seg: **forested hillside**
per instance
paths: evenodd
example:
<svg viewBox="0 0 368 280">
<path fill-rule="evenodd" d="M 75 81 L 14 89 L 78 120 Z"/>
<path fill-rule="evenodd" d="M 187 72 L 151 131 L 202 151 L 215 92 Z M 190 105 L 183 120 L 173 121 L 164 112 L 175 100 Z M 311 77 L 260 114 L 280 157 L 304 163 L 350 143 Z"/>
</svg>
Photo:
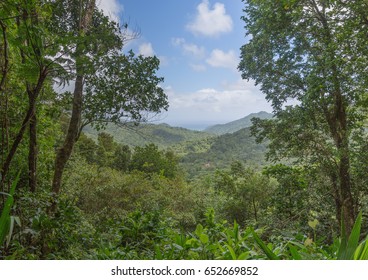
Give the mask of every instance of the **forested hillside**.
<svg viewBox="0 0 368 280">
<path fill-rule="evenodd" d="M 266 164 L 266 160 L 265 156 L 267 143 L 256 143 L 255 138 L 251 136 L 250 128 L 244 128 L 234 133 L 230 133 L 197 142 L 189 143 L 185 145 L 186 154 L 182 156 L 180 161 L 190 177 L 201 175 L 212 172 L 218 169 L 222 169 L 230 166 L 232 162 L 238 161 L 254 167 L 260 168 Z M 198 146 L 203 148 L 197 148 Z"/>
<path fill-rule="evenodd" d="M 164 124 L 142 124 L 138 126 L 126 124 L 122 126 L 109 125 L 104 129 L 102 133 L 110 135 L 115 142 L 119 144 L 128 146 L 132 149 L 137 146 L 142 146 L 153 144 L 162 150 L 170 150 L 176 154 L 180 165 L 190 178 L 198 177 L 229 166 L 235 161 L 239 161 L 258 168 L 266 164 L 266 160 L 265 156 L 267 143 L 256 143 L 255 138 L 251 134 L 250 129 L 251 123 L 250 119 L 258 116 L 262 119 L 266 119 L 273 115 L 263 112 L 248 115 L 240 120 L 239 120 L 222 125 L 229 130 L 234 130 L 237 132 L 224 134 L 218 136 L 211 133 L 190 130 L 178 127 L 174 127 Z M 93 140 L 97 143 L 100 132 L 87 126 L 83 131 L 84 135 Z M 234 123 L 239 125 L 235 128 Z"/>
<path fill-rule="evenodd" d="M 228 133 L 232 133 L 244 128 L 250 127 L 252 125 L 251 118 L 269 119 L 273 117 L 273 115 L 269 113 L 262 111 L 263 112 L 253 113 L 241 119 L 237 120 L 224 124 L 220 124 L 208 127 L 203 131 L 219 135 L 220 135 Z"/>
<path fill-rule="evenodd" d="M 164 78 L 159 75 L 160 60 L 148 43 L 144 52 L 136 53 L 126 47 L 139 36 L 126 22 L 117 22 L 102 11 L 95 0 L 2 0 L 0 7 L 0 259 L 24 259 L 163 260 L 328 259 L 368 259 L 368 137 L 367 133 L 368 83 L 367 67 L 368 7 L 365 1 L 325 1 L 319 0 L 243 1 L 242 22 L 246 39 L 241 51 L 239 70 L 244 80 L 255 82 L 264 96 L 272 105 L 273 116 L 264 112 L 252 114 L 242 119 L 199 132 L 162 124 L 154 125 L 146 122 L 169 109 L 169 99 L 186 107 L 195 106 L 185 98 L 179 98 L 172 88 L 163 86 Z M 229 90 L 206 89 L 191 95 L 198 102 L 218 103 Z M 180 38 L 171 41 L 173 47 L 182 47 L 184 55 L 194 51 L 200 58 L 205 52 Z M 197 73 L 206 71 L 206 67 L 221 68 L 212 60 L 202 58 L 207 65 L 190 65 Z M 225 53 L 215 48 L 210 57 L 232 57 L 233 52 Z M 169 58 L 161 57 L 163 63 L 169 63 Z M 227 63 L 225 68 L 234 67 L 233 63 Z"/>
<path fill-rule="evenodd" d="M 125 124 L 121 126 L 113 125 L 108 125 L 103 131 L 113 136 L 116 142 L 128 145 L 132 147 L 137 146 L 143 146 L 150 143 L 153 143 L 163 149 L 171 147 L 173 145 L 189 141 L 198 141 L 210 137 L 211 134 L 199 131 L 188 130 L 188 129 L 177 127 L 172 127 L 166 124 L 143 124 L 138 125 L 130 124 Z M 90 127 L 86 127 L 83 131 L 86 135 L 95 140 L 97 140 L 98 131 Z"/>
</svg>

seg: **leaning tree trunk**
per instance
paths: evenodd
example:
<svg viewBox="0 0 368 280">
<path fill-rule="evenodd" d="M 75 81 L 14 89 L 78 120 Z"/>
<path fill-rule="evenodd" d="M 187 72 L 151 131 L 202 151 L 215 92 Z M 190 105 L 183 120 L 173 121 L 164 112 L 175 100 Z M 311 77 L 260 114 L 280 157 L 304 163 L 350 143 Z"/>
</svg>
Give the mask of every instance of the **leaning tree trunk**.
<svg viewBox="0 0 368 280">
<path fill-rule="evenodd" d="M 36 108 L 34 107 L 34 111 L 32 112 L 32 116 L 29 123 L 29 145 L 28 166 L 28 175 L 29 187 L 31 192 L 35 192 L 37 187 L 37 156 L 38 152 L 37 145 L 37 123 Z"/>
<path fill-rule="evenodd" d="M 42 88 L 46 78 L 48 74 L 48 70 L 45 68 L 40 72 L 37 84 L 32 90 L 32 92 L 30 95 L 29 106 L 20 128 L 16 135 L 14 140 L 1 169 L 1 181 L 0 183 L 2 187 L 5 182 L 6 178 L 9 171 L 10 165 L 19 146 L 23 138 L 25 131 L 29 124 L 33 116 L 35 111 L 36 101 L 39 94 Z"/>
<path fill-rule="evenodd" d="M 75 87 L 73 95 L 73 102 L 72 113 L 66 137 L 62 147 L 58 150 L 55 162 L 55 169 L 52 187 L 52 191 L 56 194 L 60 193 L 62 177 L 66 164 L 70 157 L 75 143 L 77 141 L 80 128 L 82 112 L 83 98 L 84 67 L 83 62 L 84 58 L 82 45 L 78 43 L 76 50 L 76 76 Z M 95 0 L 91 0 L 86 2 L 85 11 L 79 21 L 79 35 L 82 39 L 87 32 L 92 23 L 92 18 L 95 5 Z"/>
<path fill-rule="evenodd" d="M 60 192 L 61 184 L 62 177 L 65 166 L 70 157 L 75 143 L 78 135 L 81 118 L 83 97 L 83 76 L 78 75 L 76 80 L 73 98 L 73 102 L 72 115 L 70 121 L 69 126 L 65 140 L 62 147 L 58 150 L 55 162 L 55 169 L 52 188 L 52 191 L 57 194 Z"/>
<path fill-rule="evenodd" d="M 1 156 L 1 165 L 3 164 L 5 155 L 3 151 L 8 151 L 8 125 L 7 127 L 8 120 L 7 115 L 8 105 L 7 107 L 8 101 L 8 96 L 5 92 L 5 86 L 9 69 L 9 51 L 8 47 L 7 28 L 1 19 L 0 21 L 0 25 L 2 32 L 3 41 L 2 44 L 3 47 L 0 51 L 1 56 L 2 54 L 3 65 L 1 65 L 0 95 L 2 95 L 1 104 L 1 109 L 5 112 L 1 112 L 3 117 L 2 122 L 2 130 L 1 149 L 2 147 Z M 5 191 L 3 184 L 0 185 L 0 191 Z M 2 168 L 0 171 L 2 174 Z"/>
</svg>

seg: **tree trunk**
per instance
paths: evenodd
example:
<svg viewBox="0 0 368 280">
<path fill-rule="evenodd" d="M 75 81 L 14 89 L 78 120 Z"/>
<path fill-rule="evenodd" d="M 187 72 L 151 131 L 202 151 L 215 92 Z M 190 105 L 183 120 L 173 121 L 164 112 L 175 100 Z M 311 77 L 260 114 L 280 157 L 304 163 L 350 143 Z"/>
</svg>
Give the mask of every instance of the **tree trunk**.
<svg viewBox="0 0 368 280">
<path fill-rule="evenodd" d="M 62 177 L 65 166 L 70 157 L 75 143 L 78 135 L 81 118 L 83 97 L 83 76 L 78 75 L 75 84 L 73 99 L 73 103 L 72 114 L 69 125 L 66 137 L 62 147 L 58 150 L 55 162 L 55 169 L 52 187 L 52 191 L 57 194 L 60 192 L 61 184 Z"/>
<path fill-rule="evenodd" d="M 336 218 L 338 222 L 338 227 L 341 232 L 341 218 L 342 209 L 341 198 L 340 189 L 339 187 L 337 175 L 333 173 L 334 174 L 330 174 L 333 190 L 333 195 L 335 203 Z"/>
<path fill-rule="evenodd" d="M 48 74 L 47 69 L 43 69 L 40 73 L 36 87 L 32 91 L 31 98 L 29 102 L 29 107 L 18 132 L 9 151 L 5 161 L 1 169 L 1 180 L 0 184 L 3 186 L 13 158 L 17 150 L 22 139 L 23 139 L 24 133 L 29 124 L 30 120 L 31 120 L 34 113 L 35 112 L 36 100 L 43 86 L 45 80 Z"/>
<path fill-rule="evenodd" d="M 349 236 L 354 225 L 355 219 L 355 212 L 354 201 L 352 196 L 351 187 L 350 164 L 349 131 L 348 133 L 347 117 L 346 110 L 347 106 L 341 91 L 339 79 L 337 73 L 339 73 L 335 64 L 332 68 L 333 72 L 335 92 L 335 108 L 334 113 L 336 121 L 336 127 L 335 142 L 339 157 L 339 169 L 338 173 L 340 185 L 342 220 L 345 226 L 345 232 L 346 236 Z"/>
<path fill-rule="evenodd" d="M 81 122 L 83 100 L 83 96 L 84 66 L 82 62 L 84 57 L 82 47 L 79 43 L 76 49 L 76 79 L 73 97 L 73 102 L 72 113 L 66 137 L 62 147 L 58 150 L 55 162 L 55 171 L 52 186 L 52 190 L 56 195 L 60 192 L 63 173 L 67 162 L 71 156 L 74 145 L 78 138 Z M 85 10 L 79 21 L 79 36 L 83 37 L 87 32 L 92 22 L 92 18 L 95 5 L 95 0 L 86 1 Z"/>
<path fill-rule="evenodd" d="M 252 201 L 254 213 L 254 217 L 256 222 L 258 222 L 258 220 L 257 209 L 255 199 L 253 196 Z"/>
<path fill-rule="evenodd" d="M 332 46 L 334 44 L 333 41 L 331 32 L 326 14 L 326 7 L 323 5 L 323 12 L 319 12 L 319 9 L 314 1 L 313 3 L 323 26 L 326 38 L 326 57 L 330 63 L 329 67 L 331 72 L 326 74 L 326 79 L 332 81 L 332 89 L 331 96 L 334 100 L 334 104 L 331 106 L 331 110 L 327 110 L 326 115 L 326 119 L 328 123 L 331 135 L 338 153 L 338 162 L 339 167 L 337 171 L 339 191 L 339 198 L 340 200 L 336 205 L 341 207 L 341 212 L 339 215 L 345 227 L 345 232 L 346 236 L 349 236 L 353 227 L 355 219 L 354 201 L 352 196 L 351 189 L 350 164 L 349 134 L 347 122 L 347 115 L 346 110 L 348 106 L 342 92 L 338 67 L 335 62 L 338 55 Z"/>
<path fill-rule="evenodd" d="M 7 37 L 6 26 L 0 19 L 0 25 L 2 30 L 3 40 L 3 48 L 2 53 L 4 60 L 4 64 L 2 67 L 2 77 L 0 81 L 0 91 L 1 93 L 4 89 L 5 84 L 7 76 L 9 69 L 9 57 L 8 42 Z"/>
<path fill-rule="evenodd" d="M 0 93 L 3 94 L 0 104 L 1 106 L 2 120 L 1 154 L 1 165 L 5 162 L 5 155 L 8 150 L 8 125 L 7 127 L 8 120 L 7 113 L 8 107 L 8 96 L 5 91 L 5 87 L 7 76 L 9 69 L 9 55 L 7 35 L 6 26 L 1 19 L 0 21 L 0 25 L 2 32 L 3 41 L 2 45 L 3 47 L 0 51 L 3 61 L 3 65 L 1 65 L 1 74 L 2 74 L 0 82 Z M 5 191 L 3 183 L 0 185 L 0 191 Z M 4 200 L 4 196 L 2 199 Z"/>
<path fill-rule="evenodd" d="M 36 191 L 37 183 L 37 156 L 38 152 L 37 145 L 37 122 L 36 109 L 34 106 L 34 111 L 32 112 L 32 116 L 30 120 L 29 127 L 29 148 L 28 163 L 29 187 L 31 192 L 35 192 Z"/>
<path fill-rule="evenodd" d="M 350 165 L 350 159 L 347 148 L 344 143 L 342 149 L 342 154 L 340 159 L 339 174 L 340 183 L 341 205 L 341 212 L 342 220 L 345 226 L 345 232 L 346 236 L 349 236 L 354 225 L 355 219 L 355 209 L 354 202 L 351 191 Z"/>
</svg>

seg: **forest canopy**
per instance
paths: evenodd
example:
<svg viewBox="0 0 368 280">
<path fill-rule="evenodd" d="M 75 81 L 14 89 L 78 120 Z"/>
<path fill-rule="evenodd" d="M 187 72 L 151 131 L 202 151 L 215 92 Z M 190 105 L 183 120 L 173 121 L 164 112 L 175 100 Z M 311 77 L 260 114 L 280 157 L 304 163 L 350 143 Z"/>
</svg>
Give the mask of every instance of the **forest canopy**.
<svg viewBox="0 0 368 280">
<path fill-rule="evenodd" d="M 125 22 L 115 22 L 98 8 L 95 0 L 2 0 L 0 7 L 0 259 L 224 259 L 228 260 L 253 259 L 368 259 L 367 225 L 368 191 L 367 179 L 368 169 L 367 144 L 368 68 L 368 5 L 366 1 L 318 0 L 243 0 L 243 16 L 245 43 L 241 48 L 239 69 L 243 79 L 255 82 L 273 108 L 273 115 L 261 112 L 227 124 L 214 126 L 204 131 L 193 131 L 164 124 L 144 124 L 152 117 L 168 109 L 169 101 L 162 85 L 164 78 L 158 75 L 160 60 L 155 56 L 141 56 L 126 48 L 127 43 L 137 37 Z"/>
</svg>

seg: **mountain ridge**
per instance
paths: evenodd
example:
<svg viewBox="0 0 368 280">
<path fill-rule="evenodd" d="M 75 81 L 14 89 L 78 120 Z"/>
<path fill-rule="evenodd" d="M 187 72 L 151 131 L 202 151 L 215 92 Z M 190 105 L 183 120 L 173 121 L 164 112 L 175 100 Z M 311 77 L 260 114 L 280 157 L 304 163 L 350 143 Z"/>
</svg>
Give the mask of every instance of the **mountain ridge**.
<svg viewBox="0 0 368 280">
<path fill-rule="evenodd" d="M 273 115 L 265 111 L 261 111 L 257 113 L 252 113 L 240 119 L 236 120 L 223 124 L 219 124 L 207 127 L 207 128 L 203 130 L 205 132 L 217 135 L 221 135 L 229 133 L 233 133 L 245 128 L 250 127 L 252 124 L 251 119 L 254 118 L 269 119 L 273 117 Z"/>
<path fill-rule="evenodd" d="M 97 136 L 99 132 L 105 132 L 113 136 L 115 141 L 118 143 L 124 144 L 132 147 L 139 146 L 143 146 L 147 144 L 152 143 L 163 149 L 168 148 L 173 145 L 188 141 L 195 141 L 214 136 L 209 133 L 201 131 L 192 130 L 185 128 L 171 126 L 165 123 L 161 124 L 156 124 L 144 123 L 137 126 L 129 125 L 122 127 L 116 125 L 110 124 L 103 130 L 97 131 L 90 127 L 86 127 L 83 132 L 89 137 L 97 141 Z"/>
</svg>

